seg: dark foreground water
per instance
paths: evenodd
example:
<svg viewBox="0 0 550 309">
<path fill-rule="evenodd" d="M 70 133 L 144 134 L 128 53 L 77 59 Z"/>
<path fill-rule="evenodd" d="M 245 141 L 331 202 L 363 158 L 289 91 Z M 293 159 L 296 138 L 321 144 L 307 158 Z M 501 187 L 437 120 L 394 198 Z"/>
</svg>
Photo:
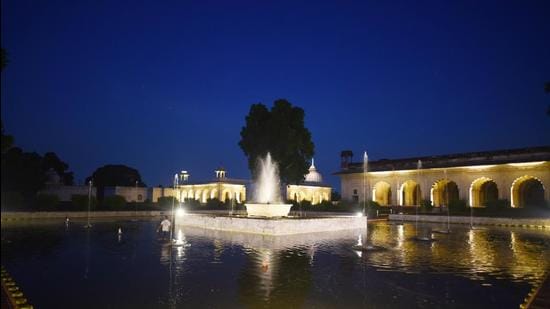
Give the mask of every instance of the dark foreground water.
<svg viewBox="0 0 550 309">
<path fill-rule="evenodd" d="M 299 308 L 303 307 L 326 308 L 517 308 L 532 286 L 550 267 L 550 231 L 519 229 L 495 229 L 473 230 L 460 226 L 452 226 L 452 235 L 434 234 L 437 241 L 422 244 L 409 239 L 415 235 L 415 224 L 400 226 L 387 223 L 370 224 L 368 234 L 360 236 L 371 244 L 382 246 L 388 250 L 373 252 L 356 252 L 351 248 L 357 243 L 360 231 L 335 232 L 285 237 L 272 237 L 184 228 L 179 235 L 181 246 L 172 248 L 159 240 L 156 231 L 158 221 L 105 221 L 95 223 L 91 230 L 83 229 L 83 222 L 72 222 L 67 228 L 63 222 L 2 223 L 1 261 L 36 308 L 229 308 L 239 307 L 260 308 Z M 438 229 L 438 225 L 420 225 L 419 230 L 422 234 L 429 228 Z M 122 237 L 116 234 L 118 227 L 122 227 Z"/>
</svg>

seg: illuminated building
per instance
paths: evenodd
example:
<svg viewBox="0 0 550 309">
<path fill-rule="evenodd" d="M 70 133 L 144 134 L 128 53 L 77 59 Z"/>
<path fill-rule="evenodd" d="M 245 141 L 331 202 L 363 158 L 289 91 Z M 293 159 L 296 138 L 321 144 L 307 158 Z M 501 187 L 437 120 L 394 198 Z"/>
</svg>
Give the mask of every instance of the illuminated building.
<svg viewBox="0 0 550 309">
<path fill-rule="evenodd" d="M 335 174 L 341 178 L 341 194 L 343 200 L 359 202 L 365 199 L 363 192 L 367 192 L 368 199 L 376 201 L 382 206 L 419 206 L 422 200 L 428 200 L 436 207 L 445 206 L 455 200 L 465 200 L 470 207 L 483 207 L 497 200 L 508 200 L 512 207 L 523 207 L 528 205 L 548 203 L 550 196 L 548 188 L 550 181 L 550 146 L 483 152 L 478 152 L 388 160 L 384 159 L 368 162 L 367 181 L 364 182 L 363 162 L 353 163 L 351 151 L 343 151 L 341 157 L 341 170 Z"/>
</svg>

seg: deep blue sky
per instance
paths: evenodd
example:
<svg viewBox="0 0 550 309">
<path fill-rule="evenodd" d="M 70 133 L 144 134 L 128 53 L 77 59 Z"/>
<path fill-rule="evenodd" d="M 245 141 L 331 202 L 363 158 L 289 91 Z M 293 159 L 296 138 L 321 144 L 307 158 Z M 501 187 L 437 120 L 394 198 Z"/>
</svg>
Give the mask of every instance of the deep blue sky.
<svg viewBox="0 0 550 309">
<path fill-rule="evenodd" d="M 79 182 L 103 164 L 124 164 L 137 168 L 148 185 L 168 184 L 177 170 L 188 169 L 193 180 L 211 179 L 215 167 L 223 163 L 230 177 L 249 178 L 246 160 L 238 145 L 240 129 L 251 104 L 261 102 L 270 106 L 276 98 L 285 98 L 306 110 L 306 126 L 311 130 L 316 148 L 316 164 L 327 180 L 339 190 L 338 179 L 330 174 L 338 169 L 340 150 L 351 149 L 356 153 L 355 160 L 365 148 L 372 159 L 389 158 L 523 147 L 550 144 L 550 118 L 545 114 L 550 98 L 543 91 L 543 83 L 550 80 L 550 1 L 378 1 L 374 3 L 277 1 L 221 2 L 195 1 L 45 1 L 3 0 L 1 10 L 1 44 L 9 53 L 9 64 L 2 74 L 2 117 L 6 132 L 15 136 L 17 145 L 28 151 L 54 151 L 69 164 Z"/>
</svg>

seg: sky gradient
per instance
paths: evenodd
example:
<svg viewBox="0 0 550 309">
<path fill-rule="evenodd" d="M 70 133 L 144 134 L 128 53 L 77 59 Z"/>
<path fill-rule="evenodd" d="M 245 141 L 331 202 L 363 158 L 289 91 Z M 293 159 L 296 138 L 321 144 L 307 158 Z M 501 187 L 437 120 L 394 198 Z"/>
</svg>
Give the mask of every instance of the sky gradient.
<svg viewBox="0 0 550 309">
<path fill-rule="evenodd" d="M 340 150 L 351 149 L 360 161 L 362 151 L 367 150 L 371 159 L 391 158 L 550 145 L 550 117 L 545 115 L 550 96 L 543 91 L 544 82 L 550 80 L 550 1 L 380 1 L 376 3 L 309 1 L 243 2 L 217 1 L 46 1 L 4 0 L 1 9 L 1 45 L 8 51 L 9 64 L 2 74 L 1 86 L 2 118 L 6 132 L 14 136 L 17 145 L 28 151 L 55 152 L 74 170 L 76 182 L 81 182 L 97 168 L 106 164 L 124 164 L 138 169 L 147 185 L 169 184 L 175 172 L 184 169 L 190 172 L 192 181 L 210 179 L 218 165 L 226 166 L 229 177 L 248 178 L 247 161 L 238 145 L 240 131 L 251 104 L 261 102 L 269 106 L 278 98 L 285 98 L 306 111 L 306 126 L 311 130 L 316 149 L 315 162 L 327 182 L 339 190 L 338 178 L 329 174 L 338 170 Z"/>
</svg>

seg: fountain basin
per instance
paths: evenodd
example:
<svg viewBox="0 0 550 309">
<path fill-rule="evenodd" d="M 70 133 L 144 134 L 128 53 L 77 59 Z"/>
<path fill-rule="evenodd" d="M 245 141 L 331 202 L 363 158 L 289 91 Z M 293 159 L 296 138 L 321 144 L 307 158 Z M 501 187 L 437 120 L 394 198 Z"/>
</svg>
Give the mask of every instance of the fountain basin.
<svg viewBox="0 0 550 309">
<path fill-rule="evenodd" d="M 293 205 L 291 204 L 266 204 L 254 203 L 252 204 L 245 204 L 246 209 L 248 217 L 269 217 L 267 218 L 276 217 L 285 217 L 289 215 L 290 210 Z"/>
<path fill-rule="evenodd" d="M 348 216 L 326 217 L 314 217 L 302 219 L 298 218 L 272 218 L 250 217 L 217 216 L 202 214 L 187 214 L 183 216 L 176 217 L 175 224 L 176 230 L 180 227 L 196 227 L 211 230 L 277 236 L 335 231 L 364 229 L 366 228 L 365 217 Z"/>
</svg>

